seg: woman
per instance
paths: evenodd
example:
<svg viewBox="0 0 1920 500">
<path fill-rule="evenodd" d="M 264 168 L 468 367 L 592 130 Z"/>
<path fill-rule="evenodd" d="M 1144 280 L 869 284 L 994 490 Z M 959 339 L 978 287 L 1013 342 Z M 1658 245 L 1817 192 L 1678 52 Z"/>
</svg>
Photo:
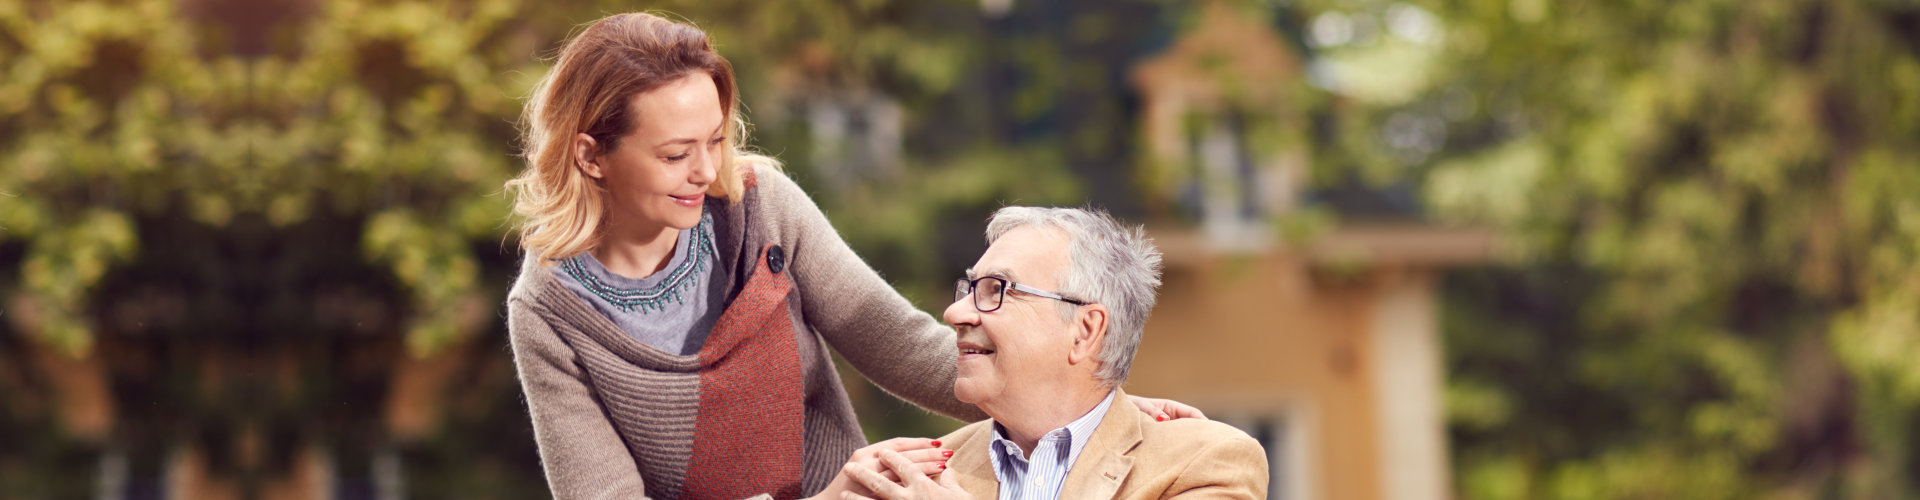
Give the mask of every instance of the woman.
<svg viewBox="0 0 1920 500">
<path fill-rule="evenodd" d="M 731 67 L 698 29 L 648 14 L 628 13 L 600 19 L 567 43 L 525 108 L 527 170 L 507 185 L 516 192 L 525 262 L 508 300 L 511 341 L 548 480 L 556 497 L 740 498 L 759 494 L 787 498 L 839 489 L 835 477 L 864 439 L 823 341 L 880 387 L 923 408 L 966 421 L 985 416 L 952 396 L 957 352 L 953 332 L 905 301 L 847 247 L 814 204 L 767 157 L 742 153 L 744 126 Z M 870 465 L 875 448 L 895 449 L 936 469 L 942 455 L 928 440 L 900 439 L 861 450 Z M 1149 413 L 1198 416 L 1197 410 L 1168 401 L 1139 399 L 1133 403 Z"/>
</svg>

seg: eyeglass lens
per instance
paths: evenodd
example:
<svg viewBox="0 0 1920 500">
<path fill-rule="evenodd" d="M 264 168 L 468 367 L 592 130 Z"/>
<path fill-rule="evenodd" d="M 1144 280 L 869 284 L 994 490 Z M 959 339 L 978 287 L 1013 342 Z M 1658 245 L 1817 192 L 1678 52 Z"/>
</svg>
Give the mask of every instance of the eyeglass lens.
<svg viewBox="0 0 1920 500">
<path fill-rule="evenodd" d="M 991 277 L 985 277 L 972 281 L 961 279 L 956 284 L 955 301 L 963 300 L 970 291 L 973 297 L 972 302 L 976 309 L 983 312 L 990 312 L 998 309 L 1003 301 L 1006 285 L 1004 280 Z"/>
</svg>

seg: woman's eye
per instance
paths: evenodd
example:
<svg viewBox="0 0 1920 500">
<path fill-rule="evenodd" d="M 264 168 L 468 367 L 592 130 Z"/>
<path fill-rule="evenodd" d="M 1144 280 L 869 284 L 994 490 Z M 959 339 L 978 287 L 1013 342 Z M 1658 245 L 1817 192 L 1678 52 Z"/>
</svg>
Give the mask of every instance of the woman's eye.
<svg viewBox="0 0 1920 500">
<path fill-rule="evenodd" d="M 725 137 L 719 137 L 711 140 L 709 145 L 718 145 L 725 141 Z"/>
<path fill-rule="evenodd" d="M 684 160 L 690 156 L 690 153 L 683 153 L 683 154 L 665 157 L 668 162 L 678 162 Z"/>
</svg>

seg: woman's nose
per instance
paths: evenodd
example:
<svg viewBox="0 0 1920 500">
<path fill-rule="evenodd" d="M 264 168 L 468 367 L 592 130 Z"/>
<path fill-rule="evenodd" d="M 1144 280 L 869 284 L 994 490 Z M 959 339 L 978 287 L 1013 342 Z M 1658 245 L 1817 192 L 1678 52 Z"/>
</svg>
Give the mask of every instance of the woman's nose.
<svg viewBox="0 0 1920 500">
<path fill-rule="evenodd" d="M 717 148 L 712 148 L 702 154 L 698 154 L 689 179 L 689 183 L 704 185 L 712 183 L 716 177 L 716 169 L 721 161 L 721 155 Z"/>
</svg>

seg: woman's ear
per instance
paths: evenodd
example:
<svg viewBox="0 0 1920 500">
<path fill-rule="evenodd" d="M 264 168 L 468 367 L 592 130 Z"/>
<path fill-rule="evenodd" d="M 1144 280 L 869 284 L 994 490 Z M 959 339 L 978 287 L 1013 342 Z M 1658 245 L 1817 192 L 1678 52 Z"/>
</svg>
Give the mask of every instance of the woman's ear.
<svg viewBox="0 0 1920 500">
<path fill-rule="evenodd" d="M 1069 353 L 1069 363 L 1076 364 L 1094 361 L 1101 349 L 1107 331 L 1109 311 L 1103 304 L 1091 304 L 1081 307 L 1075 318 L 1073 326 L 1073 345 Z"/>
<path fill-rule="evenodd" d="M 589 135 L 585 133 L 577 133 L 572 148 L 575 165 L 590 177 L 597 179 L 603 179 L 603 173 L 597 161 L 598 157 L 597 142 Z"/>
</svg>

